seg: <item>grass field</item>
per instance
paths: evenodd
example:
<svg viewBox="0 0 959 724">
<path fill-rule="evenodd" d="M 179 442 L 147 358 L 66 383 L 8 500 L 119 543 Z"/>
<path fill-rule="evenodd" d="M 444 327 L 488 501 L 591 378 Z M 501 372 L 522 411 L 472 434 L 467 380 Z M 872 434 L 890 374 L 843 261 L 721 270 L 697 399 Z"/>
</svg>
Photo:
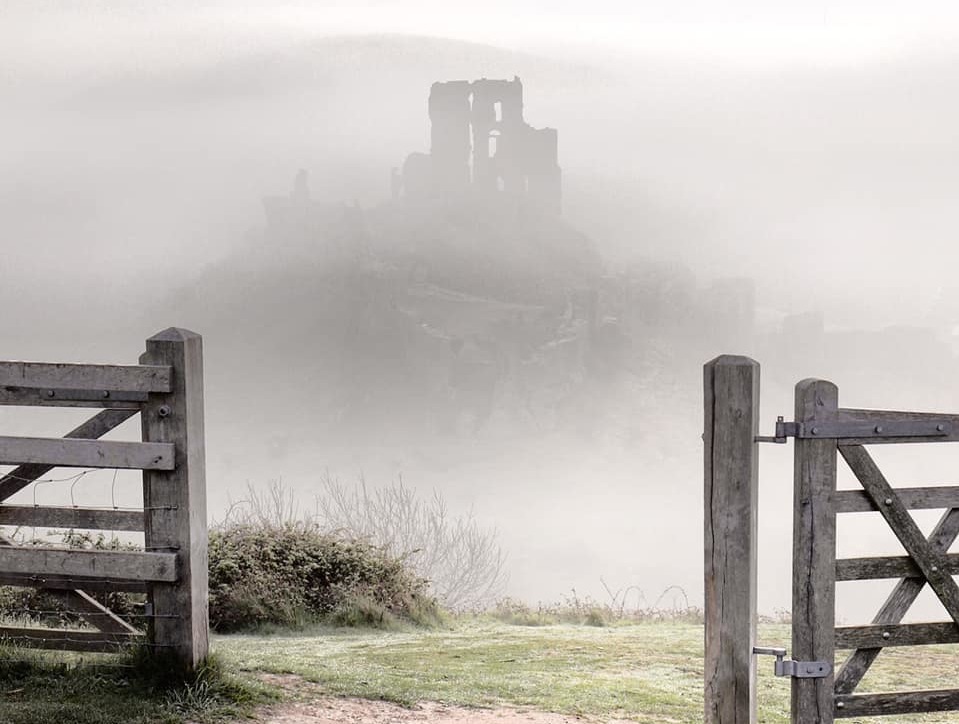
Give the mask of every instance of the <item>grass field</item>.
<svg viewBox="0 0 959 724">
<path fill-rule="evenodd" d="M 633 719 L 638 722 L 702 722 L 703 626 L 669 621 L 599 627 L 572 625 L 530 627 L 475 620 L 458 622 L 452 630 L 386 633 L 351 631 L 311 632 L 310 636 L 232 636 L 217 639 L 217 649 L 228 663 L 242 670 L 298 674 L 334 693 L 411 703 L 422 699 L 477 706 L 504 704 L 526 705 L 543 710 L 587 715 L 601 721 L 611 718 Z M 882 655 L 863 684 L 863 690 L 891 690 L 909 688 L 946 688 L 959 686 L 959 647 L 942 646 L 900 650 Z M 760 722 L 788 722 L 789 681 L 772 676 L 772 658 L 760 660 Z M 761 626 L 760 640 L 771 645 L 788 645 L 789 633 L 786 625 Z M 959 713 L 896 718 L 898 722 L 959 722 Z"/>
<path fill-rule="evenodd" d="M 257 679 L 262 673 L 297 674 L 330 694 L 389 700 L 406 704 L 428 700 L 472 706 L 517 705 L 548 711 L 585 715 L 597 721 L 619 718 L 645 722 L 702 722 L 703 627 L 694 623 L 665 621 L 605 626 L 564 625 L 520 626 L 482 619 L 460 619 L 445 629 L 390 631 L 321 628 L 302 632 L 214 637 L 216 656 L 222 670 L 237 673 L 225 682 L 221 675 L 174 694 L 153 691 L 109 671 L 56 672 L 0 681 L 0 722 L 15 724 L 108 724 L 112 723 L 171 724 L 186 721 L 224 721 L 247 713 L 270 696 Z M 883 654 L 863 684 L 864 690 L 956 687 L 959 668 L 959 648 L 952 646 L 901 649 Z M 788 722 L 789 681 L 772 677 L 772 659 L 760 660 L 760 722 Z M 760 640 L 770 645 L 788 644 L 788 628 L 783 625 L 762 626 Z M 881 719 L 873 721 L 959 722 L 959 713 Z"/>
</svg>

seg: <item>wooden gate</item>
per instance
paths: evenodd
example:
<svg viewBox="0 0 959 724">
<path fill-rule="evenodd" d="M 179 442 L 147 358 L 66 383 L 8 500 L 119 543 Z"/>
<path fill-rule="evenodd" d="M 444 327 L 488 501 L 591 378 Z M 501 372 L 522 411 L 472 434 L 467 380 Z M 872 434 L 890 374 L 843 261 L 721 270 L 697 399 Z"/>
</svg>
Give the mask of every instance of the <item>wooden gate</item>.
<svg viewBox="0 0 959 724">
<path fill-rule="evenodd" d="M 882 648 L 959 642 L 959 590 L 952 576 L 959 572 L 959 555 L 947 553 L 959 534 L 959 486 L 893 489 L 873 460 L 865 446 L 876 444 L 959 441 L 959 415 L 839 408 L 837 386 L 825 380 L 804 380 L 796 386 L 794 421 L 778 420 L 774 436 L 758 436 L 759 364 L 749 358 L 722 356 L 705 365 L 705 710 L 707 723 L 754 723 L 756 655 L 774 654 L 776 675 L 791 677 L 791 720 L 797 724 L 826 723 L 842 718 L 959 710 L 959 689 L 863 694 L 855 690 Z M 785 650 L 756 646 L 756 586 L 758 442 L 784 443 L 794 436 L 794 474 L 792 658 L 787 659 Z M 879 512 L 901 543 L 907 556 L 836 559 L 836 514 L 868 511 Z M 835 585 L 838 580 L 900 579 L 869 625 L 835 627 Z M 901 624 L 908 610 L 927 583 L 952 619 L 941 623 Z M 945 512 L 930 537 L 924 536 L 908 511 L 941 507 Z M 861 484 L 860 490 L 836 490 L 837 462 L 841 456 Z M 852 651 L 835 671 L 837 649 Z"/>
<path fill-rule="evenodd" d="M 32 587 L 51 594 L 96 630 L 0 626 L 0 643 L 47 649 L 105 652 L 135 643 L 171 653 L 187 668 L 195 668 L 208 654 L 207 527 L 206 523 L 202 351 L 201 336 L 173 327 L 148 339 L 139 365 L 125 366 L 0 362 L 0 405 L 102 408 L 99 413 L 61 438 L 0 437 L 0 465 L 17 467 L 0 478 L 0 525 L 96 530 L 144 531 L 144 551 L 108 551 L 16 545 L 10 538 L 0 538 L 0 585 Z M 58 507 L 7 504 L 3 502 L 60 467 L 87 469 L 139 469 L 143 471 L 143 508 L 136 511 L 74 506 Z M 88 592 L 131 591 L 146 592 L 146 635 L 101 604 Z M 141 417 L 141 442 L 104 441 L 99 439 L 138 413 Z"/>
</svg>

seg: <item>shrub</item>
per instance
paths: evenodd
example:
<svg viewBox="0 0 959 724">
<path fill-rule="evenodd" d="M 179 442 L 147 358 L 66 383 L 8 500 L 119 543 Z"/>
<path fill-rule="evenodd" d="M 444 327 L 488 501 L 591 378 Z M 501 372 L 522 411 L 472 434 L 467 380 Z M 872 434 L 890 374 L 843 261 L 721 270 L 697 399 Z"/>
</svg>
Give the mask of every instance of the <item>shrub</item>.
<svg viewBox="0 0 959 724">
<path fill-rule="evenodd" d="M 425 500 L 403 484 L 402 477 L 387 487 L 369 488 L 362 477 L 357 486 L 347 486 L 327 473 L 321 482 L 323 492 L 317 498 L 316 522 L 329 531 L 345 531 L 350 535 L 368 540 L 407 562 L 418 575 L 429 580 L 432 592 L 444 607 L 454 610 L 476 610 L 485 608 L 500 596 L 506 583 L 505 556 L 497 541 L 497 531 L 480 526 L 471 513 L 455 516 L 450 514 L 441 495 L 435 493 Z"/>
<path fill-rule="evenodd" d="M 286 523 L 278 526 L 262 520 L 258 523 L 227 523 L 211 531 L 209 540 L 210 600 L 210 623 L 218 631 L 233 631 L 265 624 L 297 627 L 316 621 L 355 625 L 387 626 L 399 619 L 424 623 L 437 616 L 436 605 L 428 594 L 426 582 L 409 571 L 401 560 L 368 543 L 323 533 L 312 525 Z"/>
</svg>

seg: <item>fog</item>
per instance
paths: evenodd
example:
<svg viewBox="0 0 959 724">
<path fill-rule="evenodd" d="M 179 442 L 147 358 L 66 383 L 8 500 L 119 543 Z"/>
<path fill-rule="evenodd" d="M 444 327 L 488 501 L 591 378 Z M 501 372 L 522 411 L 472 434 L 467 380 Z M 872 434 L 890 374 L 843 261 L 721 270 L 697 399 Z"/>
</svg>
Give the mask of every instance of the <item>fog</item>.
<svg viewBox="0 0 959 724">
<path fill-rule="evenodd" d="M 702 363 L 721 353 L 751 354 L 763 364 L 763 419 L 769 435 L 776 415 L 791 416 L 793 383 L 814 375 L 837 382 L 843 406 L 957 411 L 955 379 L 959 295 L 954 284 L 959 66 L 950 17 L 915 7 L 904 23 L 897 3 L 871 4 L 873 24 L 861 24 L 864 4 L 733 3 L 721 16 L 698 3 L 561 5 L 495 3 L 477 20 L 430 3 L 282 4 L 172 3 L 0 4 L 0 223 L 5 279 L 0 288 L 0 359 L 134 362 L 150 334 L 175 324 L 205 336 L 209 508 L 214 519 L 250 485 L 281 479 L 308 510 L 324 473 L 383 486 L 398 478 L 425 494 L 439 490 L 454 508 L 497 528 L 509 561 L 511 596 L 553 602 L 574 591 L 605 601 L 604 587 L 639 586 L 652 603 L 668 586 L 680 586 L 694 605 L 702 602 Z M 427 100 L 434 81 L 522 78 L 525 119 L 533 128 L 556 127 L 562 177 L 563 219 L 520 223 L 494 205 L 458 220 L 391 199 L 391 173 L 411 153 L 431 150 Z M 445 427 L 436 421 L 450 362 L 446 348 L 410 339 L 406 319 L 439 324 L 442 340 L 476 335 L 475 315 L 554 308 L 584 289 L 600 290 L 600 314 L 623 349 L 591 346 L 574 362 L 547 362 L 521 398 L 514 375 L 500 378 L 487 415 L 466 404 Z M 789 608 L 791 448 L 763 448 L 761 611 Z M 942 448 L 877 453 L 895 483 L 954 482 L 956 451 Z M 321 227 L 295 234 L 269 223 L 263 199 L 289 195 L 298 170 L 307 169 L 311 199 L 325 208 Z M 858 519 L 840 527 L 840 555 L 898 552 L 892 536 Z M 63 434 L 73 418 L 0 411 L 4 434 Z M 432 263 L 432 278 L 376 276 L 399 247 Z M 106 472 L 74 487 L 102 503 L 118 493 Z M 840 587 L 840 618 L 861 615 L 863 595 Z M 61 501 L 70 492 L 48 484 L 36 497 Z M 520 340 L 543 357 L 554 338 Z"/>
</svg>

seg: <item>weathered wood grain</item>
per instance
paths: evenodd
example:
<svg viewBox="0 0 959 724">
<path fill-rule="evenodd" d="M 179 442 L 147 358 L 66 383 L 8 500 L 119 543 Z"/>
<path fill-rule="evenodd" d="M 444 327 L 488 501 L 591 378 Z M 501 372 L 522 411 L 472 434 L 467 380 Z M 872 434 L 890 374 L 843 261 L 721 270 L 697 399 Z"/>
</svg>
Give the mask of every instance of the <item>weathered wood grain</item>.
<svg viewBox="0 0 959 724">
<path fill-rule="evenodd" d="M 959 507 L 959 486 L 943 486 L 937 487 L 900 488 L 896 489 L 902 503 L 907 509 L 930 509 Z M 843 490 L 835 493 L 836 513 L 865 512 L 879 512 L 867 492 L 859 490 Z"/>
<path fill-rule="evenodd" d="M 195 668 L 207 657 L 209 648 L 207 515 L 206 507 L 202 338 L 187 330 L 171 328 L 149 339 L 140 363 L 172 367 L 173 371 L 173 389 L 169 393 L 152 395 L 141 414 L 143 440 L 173 444 L 176 452 L 176 468 L 172 471 L 144 471 L 144 507 L 150 511 L 145 520 L 145 540 L 148 547 L 175 546 L 178 550 L 177 557 L 179 576 L 174 585 L 153 585 L 151 592 L 151 601 L 158 616 L 176 614 L 176 617 L 161 617 L 152 621 L 151 636 L 156 644 L 171 646 L 185 668 Z M 169 415 L 160 415 L 161 406 L 168 409 Z"/>
<path fill-rule="evenodd" d="M 144 512 L 126 511 L 68 507 L 18 505 L 0 505 L 0 525 L 88 530 L 142 531 L 144 527 Z"/>
<path fill-rule="evenodd" d="M 14 361 L 0 361 L 0 387 L 95 390 L 102 391 L 153 392 L 169 392 L 172 386 L 170 366 L 64 364 Z"/>
<path fill-rule="evenodd" d="M 758 430 L 760 366 L 746 357 L 722 356 L 704 365 L 705 421 L 704 444 L 705 472 L 705 721 L 709 724 L 750 724 L 756 717 L 755 662 L 752 650 L 756 640 L 756 579 L 757 555 L 758 447 L 754 440 Z"/>
<path fill-rule="evenodd" d="M 899 540 L 943 605 L 950 617 L 959 625 L 959 587 L 946 570 L 942 554 L 934 548 L 926 538 L 864 447 L 858 445 L 850 446 L 842 445 L 838 449 Z"/>
<path fill-rule="evenodd" d="M 941 623 L 892 624 L 836 627 L 836 647 L 841 649 L 860 648 L 881 648 L 889 646 L 910 646 L 955 643 L 959 642 L 959 628 L 953 623 Z"/>
<path fill-rule="evenodd" d="M 794 459 L 794 478 L 792 656 L 795 660 L 834 662 L 836 521 L 833 498 L 836 489 L 837 459 L 837 441 L 803 438 L 795 440 Z M 791 711 L 793 724 L 832 724 L 834 710 L 833 691 L 834 675 L 821 678 L 793 678 L 791 688 Z M 797 384 L 795 392 L 795 420 L 811 427 L 815 422 L 835 420 L 838 406 L 838 388 L 829 381 L 806 379 Z"/>
<path fill-rule="evenodd" d="M 0 406 L 24 406 L 81 408 L 128 409 L 136 411 L 147 398 L 147 393 L 122 394 L 116 393 L 104 398 L 102 392 L 95 394 L 57 390 L 50 396 L 50 390 L 10 387 L 0 387 Z"/>
<path fill-rule="evenodd" d="M 38 464 L 59 467 L 103 468 L 158 470 L 172 470 L 175 463 L 173 445 L 165 443 L 124 442 L 57 438 L 40 438 L 0 436 L 0 465 Z"/>
<path fill-rule="evenodd" d="M 865 716 L 899 715 L 913 713 L 929 713 L 943 711 L 959 710 L 959 690 L 929 690 L 923 691 L 870 694 L 848 694 L 836 696 L 835 718 L 847 718 Z"/>
<path fill-rule="evenodd" d="M 867 580 L 910 577 L 921 577 L 922 573 L 917 565 L 910 556 L 893 556 L 889 557 L 873 557 L 849 559 L 836 559 L 836 581 Z M 940 557 L 944 571 L 953 575 L 959 574 L 959 554 L 945 554 Z"/>
<path fill-rule="evenodd" d="M 84 439 L 93 440 L 98 439 L 135 415 L 139 410 L 106 410 L 99 413 L 68 433 L 64 437 L 68 439 Z M 0 502 L 7 499 L 52 470 L 54 466 L 47 464 L 31 464 L 21 466 L 0 478 Z"/>
<path fill-rule="evenodd" d="M 29 648 L 91 652 L 114 652 L 120 648 L 145 642 L 145 637 L 138 633 L 115 633 L 99 631 L 89 631 L 62 629 L 15 627 L 0 627 L 0 643 L 6 643 Z"/>
<path fill-rule="evenodd" d="M 142 581 L 175 582 L 177 574 L 177 557 L 171 553 L 147 552 L 79 550 L 66 548 L 28 547 L 0 547 L 0 574 L 34 575 L 42 578 L 48 576 L 86 577 L 102 580 L 112 579 Z"/>
</svg>

